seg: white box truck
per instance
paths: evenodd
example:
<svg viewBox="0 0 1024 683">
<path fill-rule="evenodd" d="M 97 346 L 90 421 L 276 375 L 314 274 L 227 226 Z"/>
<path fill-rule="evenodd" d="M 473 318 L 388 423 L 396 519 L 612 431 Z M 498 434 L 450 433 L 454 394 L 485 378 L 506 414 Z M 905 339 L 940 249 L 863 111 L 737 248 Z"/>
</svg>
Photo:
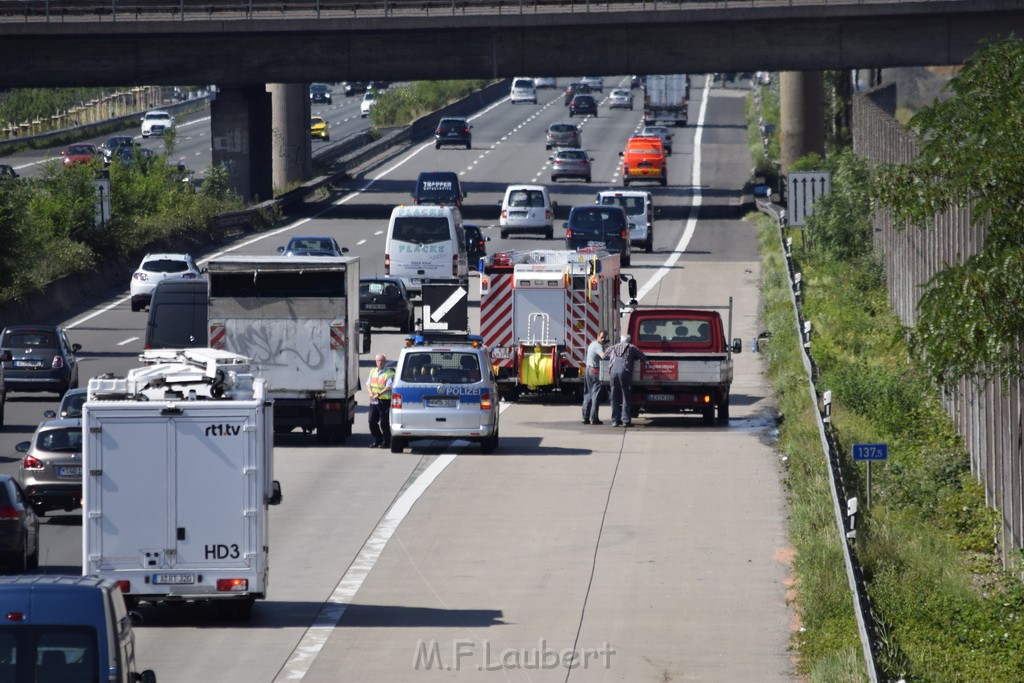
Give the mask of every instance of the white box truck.
<svg viewBox="0 0 1024 683">
<path fill-rule="evenodd" d="M 360 390 L 358 335 L 359 258 L 355 257 L 226 255 L 210 261 L 207 266 L 209 339 L 210 346 L 249 357 L 253 374 L 266 380 L 268 393 L 275 403 L 274 430 L 285 434 L 297 427 L 308 433 L 315 431 L 319 443 L 341 443 L 350 434 L 355 417 L 356 393 Z"/>
<path fill-rule="evenodd" d="M 118 582 L 130 606 L 145 602 L 220 601 L 237 618 L 248 618 L 255 600 L 266 597 L 268 574 L 268 509 L 281 501 L 280 485 L 273 480 L 272 403 L 266 395 L 265 381 L 251 376 L 246 358 L 213 349 L 148 350 L 140 357 L 146 365 L 130 371 L 125 378 L 104 376 L 90 380 L 83 410 L 83 574 Z"/>
<path fill-rule="evenodd" d="M 660 121 L 671 122 L 678 126 L 687 126 L 688 119 L 689 76 L 684 74 L 672 75 L 650 75 L 645 78 L 644 85 L 644 125 L 653 125 Z"/>
</svg>

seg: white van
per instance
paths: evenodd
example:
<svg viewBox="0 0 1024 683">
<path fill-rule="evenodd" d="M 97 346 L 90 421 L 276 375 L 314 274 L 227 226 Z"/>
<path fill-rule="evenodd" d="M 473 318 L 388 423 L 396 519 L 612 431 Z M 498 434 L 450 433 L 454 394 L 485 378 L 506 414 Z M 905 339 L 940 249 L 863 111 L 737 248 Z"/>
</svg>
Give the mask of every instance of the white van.
<svg viewBox="0 0 1024 683">
<path fill-rule="evenodd" d="M 510 94 L 510 101 L 514 104 L 522 102 L 526 102 L 537 103 L 537 94 L 535 82 L 532 78 L 521 77 L 513 78 Z"/>
<path fill-rule="evenodd" d="M 642 245 L 645 252 L 649 253 L 653 251 L 654 234 L 654 221 L 655 213 L 652 194 L 646 191 L 611 190 L 598 192 L 595 203 L 603 205 L 619 205 L 625 210 L 630 227 L 630 240 L 633 245 Z"/>
<path fill-rule="evenodd" d="M 422 294 L 423 283 L 457 280 L 463 284 L 468 284 L 468 262 L 464 229 L 461 213 L 457 208 L 450 206 L 396 206 L 391 213 L 385 244 L 384 275 L 400 278 L 411 293 Z"/>
<path fill-rule="evenodd" d="M 506 190 L 504 198 L 500 204 L 501 208 L 500 220 L 501 236 L 504 240 L 509 234 L 524 233 L 538 233 L 551 240 L 553 236 L 554 205 L 550 198 L 547 188 L 540 185 L 509 185 Z"/>
</svg>

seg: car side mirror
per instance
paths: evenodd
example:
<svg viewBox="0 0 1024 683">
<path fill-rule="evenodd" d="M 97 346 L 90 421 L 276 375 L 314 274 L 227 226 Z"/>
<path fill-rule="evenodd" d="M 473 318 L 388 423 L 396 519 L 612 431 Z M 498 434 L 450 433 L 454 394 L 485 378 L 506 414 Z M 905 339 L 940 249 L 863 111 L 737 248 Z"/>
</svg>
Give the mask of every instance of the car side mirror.
<svg viewBox="0 0 1024 683">
<path fill-rule="evenodd" d="M 150 670 L 145 670 L 139 674 L 139 683 L 156 683 L 156 675 L 154 671 Z"/>
<path fill-rule="evenodd" d="M 567 221 L 562 223 L 562 228 L 567 230 L 569 226 Z"/>
<path fill-rule="evenodd" d="M 279 246 L 277 249 L 277 253 L 279 253 L 283 254 L 285 250 L 285 247 L 283 246 Z"/>
<path fill-rule="evenodd" d="M 20 442 L 15 446 L 15 450 L 20 453 L 25 453 L 29 450 L 30 444 L 29 440 L 28 441 Z"/>
<path fill-rule="evenodd" d="M 617 156 L 624 157 L 624 152 L 620 151 Z"/>
<path fill-rule="evenodd" d="M 736 354 L 741 353 L 742 347 L 742 342 L 740 338 L 734 338 L 731 347 L 731 351 Z"/>
<path fill-rule="evenodd" d="M 72 344 L 71 349 L 73 354 L 77 354 L 82 348 L 82 344 L 74 343 L 76 344 Z"/>
<path fill-rule="evenodd" d="M 345 247 L 341 247 L 340 251 L 342 252 L 340 253 L 346 254 L 349 252 L 349 248 Z"/>
<path fill-rule="evenodd" d="M 43 412 L 44 418 L 52 419 L 56 418 L 56 412 L 52 410 L 47 410 Z"/>
<path fill-rule="evenodd" d="M 0 356 L 0 362 L 10 362 L 14 359 L 10 350 L 4 350 Z"/>
<path fill-rule="evenodd" d="M 272 480 L 272 495 L 267 499 L 267 504 L 273 506 L 278 505 L 282 502 L 283 498 L 280 482 L 276 480 Z"/>
</svg>

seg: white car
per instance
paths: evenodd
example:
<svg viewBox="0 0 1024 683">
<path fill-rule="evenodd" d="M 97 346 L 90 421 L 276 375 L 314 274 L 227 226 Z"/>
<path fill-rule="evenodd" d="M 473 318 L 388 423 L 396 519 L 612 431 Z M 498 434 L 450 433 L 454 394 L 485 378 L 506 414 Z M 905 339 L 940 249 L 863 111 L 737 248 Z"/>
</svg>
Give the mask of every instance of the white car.
<svg viewBox="0 0 1024 683">
<path fill-rule="evenodd" d="M 552 89 L 557 88 L 557 79 L 553 77 L 534 77 L 535 88 L 540 89 L 545 88 Z"/>
<path fill-rule="evenodd" d="M 672 145 L 673 135 L 667 126 L 653 126 L 645 126 L 641 131 L 640 136 L 649 137 L 656 137 L 660 138 L 666 154 L 672 154 Z"/>
<path fill-rule="evenodd" d="M 143 138 L 147 138 L 153 135 L 163 135 L 165 131 L 170 130 L 174 125 L 175 119 L 169 112 L 161 110 L 154 110 L 146 113 L 141 121 L 141 132 Z"/>
<path fill-rule="evenodd" d="M 549 239 L 553 239 L 553 222 L 556 205 L 551 201 L 547 188 L 540 185 L 510 185 L 506 190 L 504 197 L 500 204 L 500 218 L 501 236 L 504 240 L 509 234 L 538 233 Z"/>
<path fill-rule="evenodd" d="M 537 103 L 537 93 L 534 79 L 523 77 L 514 78 L 510 91 L 510 100 L 513 105 L 522 102 Z"/>
<path fill-rule="evenodd" d="M 364 95 L 360 105 L 360 109 L 361 117 L 364 118 L 368 117 L 370 110 L 376 103 L 376 97 L 374 91 L 367 91 Z"/>
<path fill-rule="evenodd" d="M 631 91 L 627 89 L 614 89 L 610 94 L 607 103 L 610 109 L 620 108 L 633 110 L 633 96 Z"/>
<path fill-rule="evenodd" d="M 603 77 L 588 76 L 584 76 L 580 82 L 584 83 L 590 87 L 592 91 L 603 92 Z"/>
<path fill-rule="evenodd" d="M 651 193 L 646 191 L 610 190 L 597 193 L 595 204 L 621 206 L 626 213 L 630 228 L 630 243 L 634 246 L 643 246 L 645 252 L 649 253 L 653 252 L 654 232 L 654 214 L 653 197 Z"/>
<path fill-rule="evenodd" d="M 201 278 L 200 272 L 190 255 L 178 253 L 156 253 L 145 255 L 137 270 L 133 273 L 130 285 L 130 303 L 132 312 L 141 310 L 150 303 L 153 291 L 160 282 L 166 280 L 178 279 L 183 280 Z"/>
</svg>

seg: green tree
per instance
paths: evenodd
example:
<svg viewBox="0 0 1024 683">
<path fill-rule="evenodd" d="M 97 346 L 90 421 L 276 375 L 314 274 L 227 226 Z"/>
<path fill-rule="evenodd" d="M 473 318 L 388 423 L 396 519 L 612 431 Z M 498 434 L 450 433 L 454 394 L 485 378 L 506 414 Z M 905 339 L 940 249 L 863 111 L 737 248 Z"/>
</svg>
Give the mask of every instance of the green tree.
<svg viewBox="0 0 1024 683">
<path fill-rule="evenodd" d="M 919 303 L 919 321 L 912 333 L 913 344 L 934 378 L 948 389 L 961 377 L 984 381 L 993 377 L 1020 378 L 1024 371 L 1024 163 L 1024 40 L 1013 37 L 990 43 L 977 52 L 947 86 L 956 96 L 921 110 L 909 121 L 922 138 L 921 153 L 912 163 L 879 168 L 872 182 L 873 197 L 882 205 L 892 207 L 897 225 L 932 226 L 934 216 L 950 207 L 969 207 L 972 226 L 987 233 L 982 251 L 959 265 L 943 270 L 933 277 Z"/>
</svg>

